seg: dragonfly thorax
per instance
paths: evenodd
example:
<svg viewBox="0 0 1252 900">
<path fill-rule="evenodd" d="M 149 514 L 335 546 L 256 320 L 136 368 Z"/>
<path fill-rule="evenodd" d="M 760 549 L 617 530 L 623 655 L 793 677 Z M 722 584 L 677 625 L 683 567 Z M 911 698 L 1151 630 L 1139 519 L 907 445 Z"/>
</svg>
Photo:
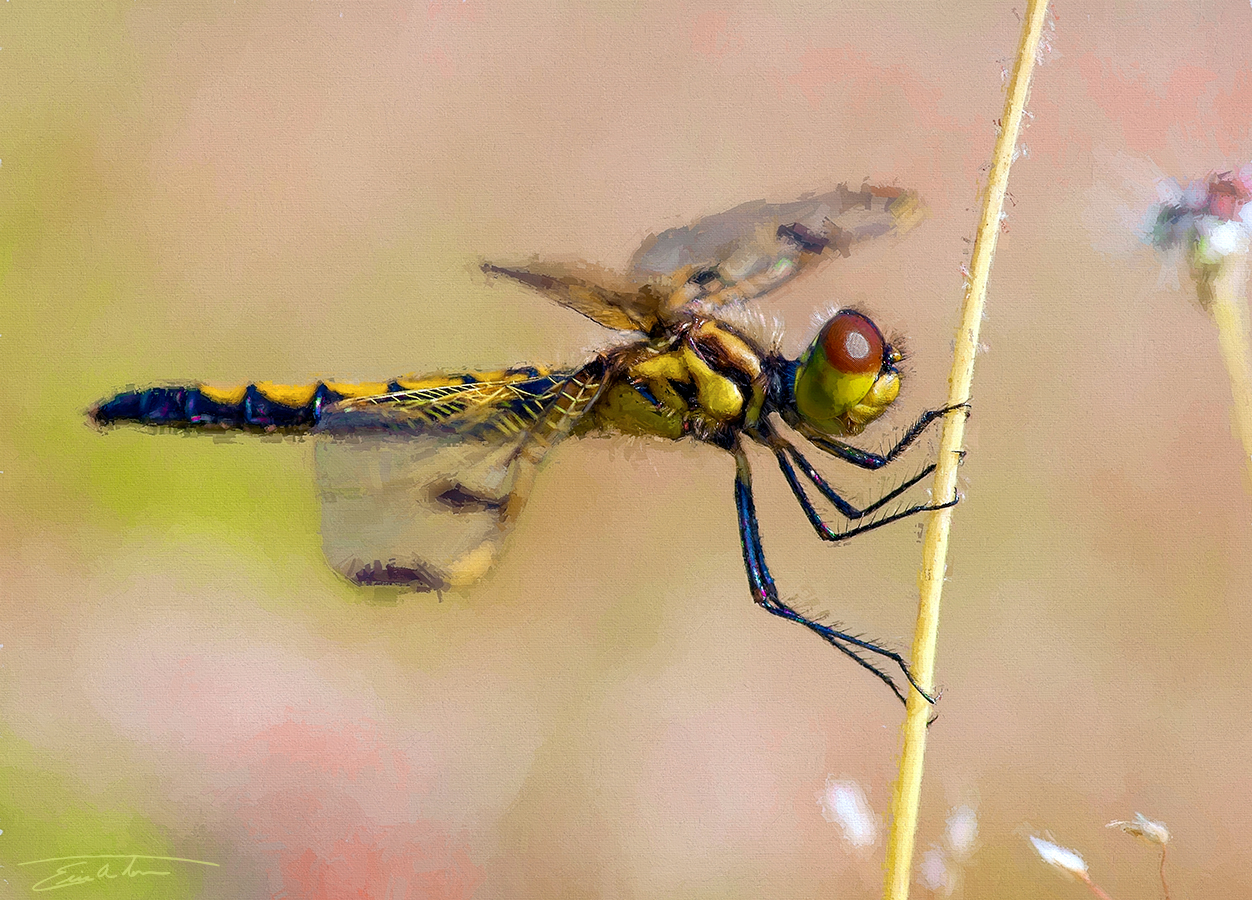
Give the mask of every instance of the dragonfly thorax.
<svg viewBox="0 0 1252 900">
<path fill-rule="evenodd" d="M 736 433 L 755 424 L 764 413 L 770 378 L 763 350 L 753 341 L 722 322 L 697 318 L 681 324 L 662 340 L 643 341 L 612 351 L 606 360 L 612 375 L 595 407 L 595 428 L 672 439 L 690 437 L 727 447 Z"/>
</svg>

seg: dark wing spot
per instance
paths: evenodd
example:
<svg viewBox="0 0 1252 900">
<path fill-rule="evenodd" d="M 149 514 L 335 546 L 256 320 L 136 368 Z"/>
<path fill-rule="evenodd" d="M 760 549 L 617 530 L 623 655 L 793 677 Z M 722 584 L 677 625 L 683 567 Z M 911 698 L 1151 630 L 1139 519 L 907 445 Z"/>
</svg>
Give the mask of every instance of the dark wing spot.
<svg viewBox="0 0 1252 900">
<path fill-rule="evenodd" d="M 466 490 L 460 485 L 455 485 L 438 494 L 435 499 L 445 505 L 457 510 L 494 511 L 500 510 L 504 504 L 496 500 L 480 496 Z"/>
<path fill-rule="evenodd" d="M 830 240 L 822 235 L 815 233 L 798 223 L 783 225 L 778 228 L 777 235 L 791 240 L 801 247 L 804 251 L 812 253 L 820 253 L 830 244 Z"/>
<path fill-rule="evenodd" d="M 447 589 L 448 585 L 443 579 L 420 567 L 398 566 L 393 562 L 383 563 L 376 559 L 372 564 L 364 566 L 351 576 L 350 580 L 359 585 L 366 586 L 380 586 L 387 585 L 408 587 L 416 591 L 442 591 Z"/>
</svg>

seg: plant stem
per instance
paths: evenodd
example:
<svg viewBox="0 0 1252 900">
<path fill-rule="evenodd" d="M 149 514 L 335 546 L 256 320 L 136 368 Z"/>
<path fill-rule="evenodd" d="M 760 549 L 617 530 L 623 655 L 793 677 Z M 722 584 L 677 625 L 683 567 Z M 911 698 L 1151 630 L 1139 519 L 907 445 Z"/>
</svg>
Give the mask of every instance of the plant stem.
<svg viewBox="0 0 1252 900">
<path fill-rule="evenodd" d="M 1159 871 L 1164 897 L 1164 900 L 1170 900 L 1170 895 L 1165 873 L 1165 865 L 1166 861 L 1167 845 L 1161 844 L 1161 851 Z"/>
<path fill-rule="evenodd" d="M 1100 900 L 1111 900 L 1111 897 L 1097 885 L 1094 882 L 1089 876 L 1084 873 L 1078 876 Z"/>
<path fill-rule="evenodd" d="M 1000 132 L 993 154 L 985 203 L 974 246 L 970 276 L 962 307 L 961 322 L 956 335 L 953 367 L 949 383 L 949 406 L 968 402 L 989 273 L 999 232 L 1003 201 L 1047 10 L 1047 0 L 1029 0 Z M 927 727 L 931 709 L 920 693 L 909 691 L 900 772 L 893 795 L 892 820 L 887 850 L 884 896 L 887 900 L 908 900 Z M 940 602 L 952 509 L 934 511 L 927 520 L 921 572 L 919 576 L 920 599 L 916 630 L 912 650 L 913 675 L 930 694 L 934 681 L 934 667 Z M 944 423 L 932 497 L 954 498 L 966 416 L 952 415 Z"/>
<path fill-rule="evenodd" d="M 1248 328 L 1246 290 L 1248 275 L 1248 251 L 1237 251 L 1227 255 L 1217 264 L 1205 267 L 1197 276 L 1197 286 L 1200 302 L 1211 314 L 1217 327 L 1220 347 L 1231 383 L 1233 398 L 1233 426 L 1243 448 L 1248 477 L 1245 487 L 1252 491 L 1252 367 L 1249 362 Z"/>
</svg>

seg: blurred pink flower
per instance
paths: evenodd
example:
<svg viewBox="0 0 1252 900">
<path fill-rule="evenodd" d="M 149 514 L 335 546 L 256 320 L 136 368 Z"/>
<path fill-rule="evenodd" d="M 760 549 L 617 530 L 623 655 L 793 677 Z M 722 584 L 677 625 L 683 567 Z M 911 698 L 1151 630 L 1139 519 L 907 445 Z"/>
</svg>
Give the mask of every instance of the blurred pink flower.
<svg viewBox="0 0 1252 900">
<path fill-rule="evenodd" d="M 1192 264 L 1198 266 L 1215 264 L 1230 253 L 1247 250 L 1252 227 L 1252 163 L 1237 171 L 1210 175 L 1205 181 L 1193 181 L 1184 189 L 1177 181 L 1164 181 L 1157 188 L 1162 201 L 1154 208 L 1148 236 L 1152 244 L 1160 249 L 1185 248 Z"/>
</svg>

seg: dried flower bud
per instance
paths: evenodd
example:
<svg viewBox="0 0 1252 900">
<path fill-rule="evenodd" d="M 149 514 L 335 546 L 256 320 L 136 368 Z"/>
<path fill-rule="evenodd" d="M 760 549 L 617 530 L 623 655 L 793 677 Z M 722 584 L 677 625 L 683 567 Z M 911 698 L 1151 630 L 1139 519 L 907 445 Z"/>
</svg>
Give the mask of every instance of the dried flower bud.
<svg viewBox="0 0 1252 900">
<path fill-rule="evenodd" d="M 1084 859 L 1074 851 L 1034 836 L 1030 836 L 1030 840 L 1044 862 L 1066 873 L 1086 879 L 1088 866 Z"/>
<path fill-rule="evenodd" d="M 1163 846 L 1169 842 L 1171 836 L 1164 824 L 1147 819 L 1142 813 L 1137 813 L 1132 821 L 1115 821 L 1108 823 L 1108 827 L 1116 827 L 1133 836 L 1138 837 L 1149 843 Z"/>
</svg>

